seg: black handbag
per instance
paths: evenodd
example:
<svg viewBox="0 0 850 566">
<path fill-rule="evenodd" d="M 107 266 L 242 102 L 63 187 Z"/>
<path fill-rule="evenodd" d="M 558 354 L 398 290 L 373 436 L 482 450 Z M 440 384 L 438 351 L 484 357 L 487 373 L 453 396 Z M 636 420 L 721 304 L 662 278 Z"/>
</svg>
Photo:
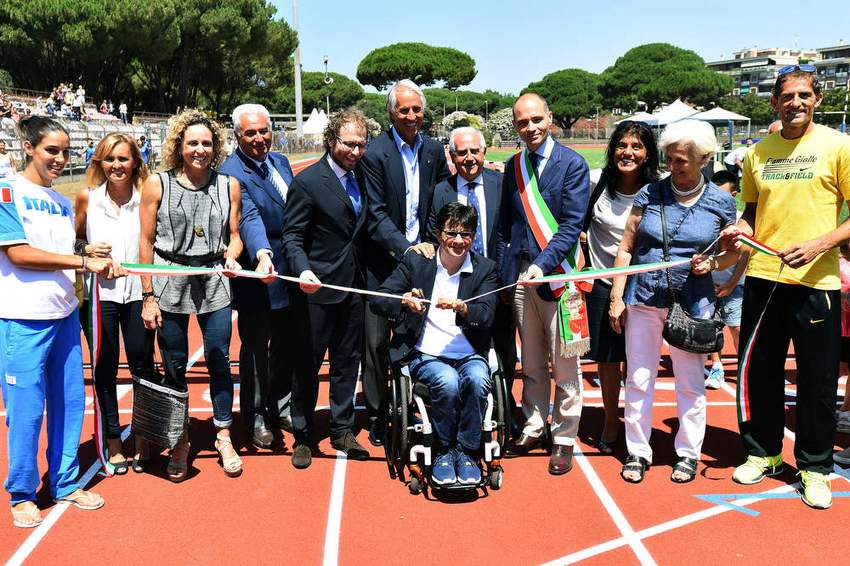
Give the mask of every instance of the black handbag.
<svg viewBox="0 0 850 566">
<path fill-rule="evenodd" d="M 676 294 L 672 284 L 671 271 L 668 267 L 666 271 L 671 304 L 663 328 L 662 335 L 669 345 L 690 353 L 705 354 L 722 351 L 724 341 L 723 305 L 719 299 L 713 317 L 706 319 L 693 317 L 684 309 L 676 298 Z M 663 261 L 669 261 L 669 253 L 665 215 L 664 211 L 665 207 L 662 194 L 660 206 L 663 244 Z"/>
</svg>

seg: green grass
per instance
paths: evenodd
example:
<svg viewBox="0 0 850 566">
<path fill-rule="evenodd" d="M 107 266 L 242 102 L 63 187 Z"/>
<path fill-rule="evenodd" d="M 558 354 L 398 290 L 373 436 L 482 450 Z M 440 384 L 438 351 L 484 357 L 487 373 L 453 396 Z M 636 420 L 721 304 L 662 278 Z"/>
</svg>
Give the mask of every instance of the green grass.
<svg viewBox="0 0 850 566">
<path fill-rule="evenodd" d="M 583 157 L 587 161 L 588 165 L 591 169 L 600 168 L 603 166 L 605 157 L 605 148 L 590 148 L 574 147 L 573 149 Z M 498 162 L 503 162 L 516 153 L 514 149 L 508 150 L 501 149 L 497 150 L 494 149 L 487 152 L 487 160 Z"/>
</svg>

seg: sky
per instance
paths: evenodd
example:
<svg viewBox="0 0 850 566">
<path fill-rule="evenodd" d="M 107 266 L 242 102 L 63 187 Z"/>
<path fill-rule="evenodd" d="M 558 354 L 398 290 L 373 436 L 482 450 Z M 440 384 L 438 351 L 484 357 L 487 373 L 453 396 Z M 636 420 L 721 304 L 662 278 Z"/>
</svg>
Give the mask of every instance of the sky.
<svg viewBox="0 0 850 566">
<path fill-rule="evenodd" d="M 473 2 L 458 0 L 422 0 L 416 1 L 362 0 L 358 2 L 334 0 L 297 0 L 302 64 L 305 71 L 322 71 L 324 55 L 329 57 L 328 70 L 356 79 L 357 64 L 373 49 L 398 42 L 419 42 L 461 50 L 475 59 L 478 75 L 465 89 L 481 91 L 488 89 L 513 94 L 547 74 L 565 68 L 581 68 L 598 74 L 631 48 L 645 43 L 664 42 L 694 51 L 707 61 L 731 58 L 732 52 L 753 46 L 815 48 L 850 43 L 850 0 L 772 1 L 755 0 L 694 2 L 607 0 L 558 1 L 542 0 L 522 1 L 492 0 Z M 277 15 L 292 25 L 292 0 L 270 0 L 278 10 Z"/>
</svg>

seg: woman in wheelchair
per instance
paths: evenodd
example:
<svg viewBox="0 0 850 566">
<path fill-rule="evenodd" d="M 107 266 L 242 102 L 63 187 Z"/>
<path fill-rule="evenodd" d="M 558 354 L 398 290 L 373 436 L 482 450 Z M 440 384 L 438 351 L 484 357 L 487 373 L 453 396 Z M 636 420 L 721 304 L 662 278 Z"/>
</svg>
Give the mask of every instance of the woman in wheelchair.
<svg viewBox="0 0 850 566">
<path fill-rule="evenodd" d="M 479 224 L 475 208 L 454 201 L 445 205 L 437 214 L 437 252 L 430 259 L 418 253 L 407 253 L 397 268 L 386 280 L 380 290 L 387 293 L 403 295 L 404 299 L 376 298 L 371 301 L 373 311 L 388 318 L 395 327 L 389 353 L 393 364 L 407 364 L 411 378 L 426 385 L 430 394 L 433 426 L 439 444 L 433 464 L 431 482 L 435 486 L 461 485 L 476 486 L 482 481 L 478 463 L 485 407 L 492 383 L 487 359 L 497 298 L 495 293 L 467 303 L 463 301 L 497 289 L 496 263 L 469 251 Z"/>
</svg>

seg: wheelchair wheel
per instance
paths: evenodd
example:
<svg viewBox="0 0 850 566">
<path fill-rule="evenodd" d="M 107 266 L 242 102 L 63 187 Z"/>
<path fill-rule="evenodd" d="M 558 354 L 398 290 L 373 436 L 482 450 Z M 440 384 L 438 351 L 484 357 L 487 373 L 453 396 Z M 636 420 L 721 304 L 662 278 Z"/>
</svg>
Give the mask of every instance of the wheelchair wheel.
<svg viewBox="0 0 850 566">
<path fill-rule="evenodd" d="M 418 495 L 422 493 L 424 487 L 424 483 L 419 477 L 415 476 L 411 476 L 411 478 L 408 486 L 409 490 L 412 495 Z"/>
<path fill-rule="evenodd" d="M 399 415 L 400 409 L 397 386 L 397 381 L 394 374 L 389 381 L 387 405 L 386 431 L 384 449 L 390 477 L 394 479 L 398 477 L 399 459 L 399 437 L 401 424 Z"/>
<path fill-rule="evenodd" d="M 409 448 L 410 432 L 408 428 L 410 411 L 409 378 L 403 374 L 399 374 L 398 384 L 399 418 L 398 466 L 398 474 L 400 479 L 404 481 L 406 467 L 409 462 Z"/>
<path fill-rule="evenodd" d="M 511 411 L 508 402 L 506 383 L 502 376 L 501 372 L 494 372 L 494 387 L 495 391 L 494 400 L 496 405 L 494 413 L 497 422 L 496 431 L 496 439 L 499 445 L 501 454 L 504 454 L 504 450 L 510 434 L 510 429 Z"/>
</svg>

